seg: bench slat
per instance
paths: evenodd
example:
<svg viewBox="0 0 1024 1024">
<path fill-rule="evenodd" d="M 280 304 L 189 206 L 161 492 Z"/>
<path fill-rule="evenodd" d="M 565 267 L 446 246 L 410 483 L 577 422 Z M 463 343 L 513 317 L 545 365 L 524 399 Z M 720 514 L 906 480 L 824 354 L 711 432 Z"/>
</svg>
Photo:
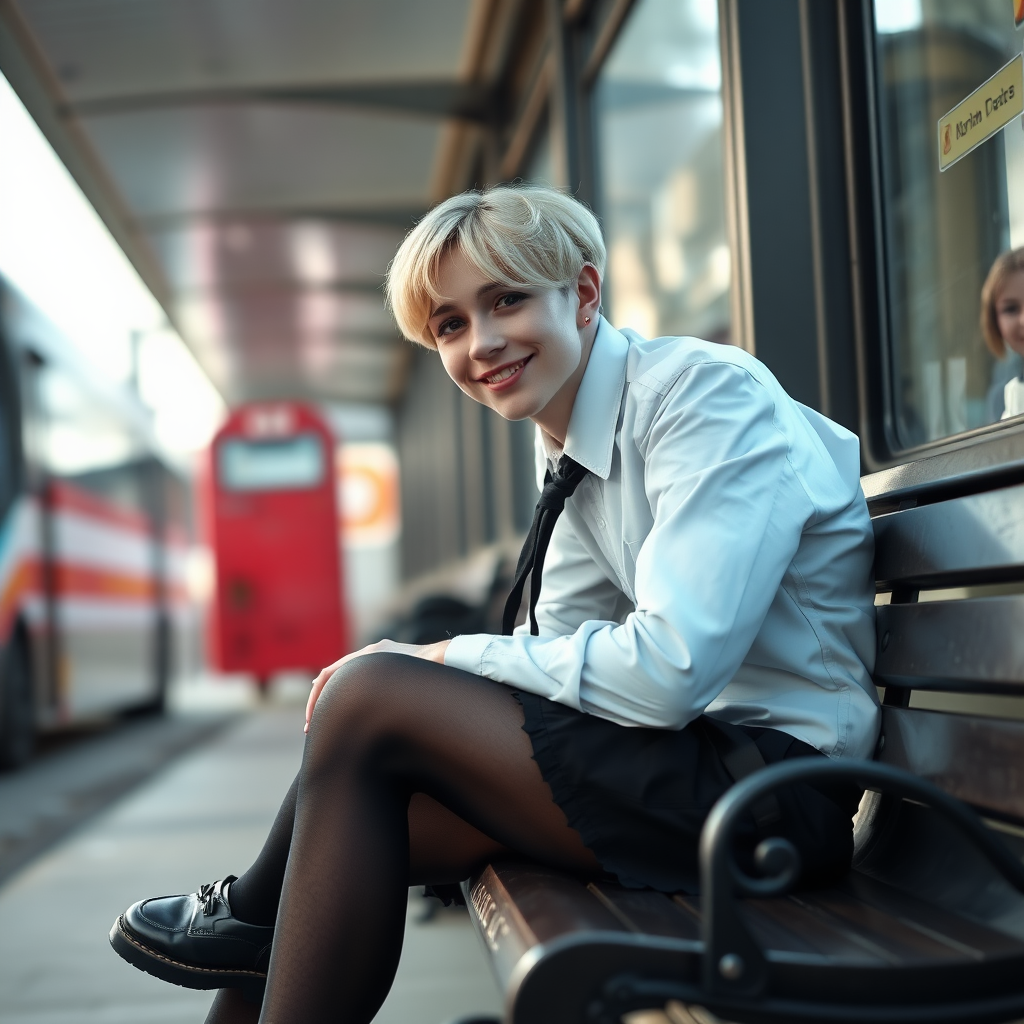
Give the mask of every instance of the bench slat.
<svg viewBox="0 0 1024 1024">
<path fill-rule="evenodd" d="M 896 585 L 919 586 L 1024 579 L 1024 489 L 1022 485 L 891 513 L 873 520 L 875 536 L 875 575 L 881 590 Z"/>
<path fill-rule="evenodd" d="M 598 899 L 584 889 L 583 899 L 579 894 L 581 885 L 578 880 L 529 865 L 502 865 L 488 866 L 468 891 L 468 901 L 481 936 L 492 956 L 492 966 L 503 988 L 518 963 L 529 950 L 554 938 L 577 933 L 626 931 L 624 927 Z M 538 876 L 543 876 L 544 884 L 538 884 Z"/>
<path fill-rule="evenodd" d="M 886 707 L 883 711 L 882 735 L 884 739 L 878 760 L 903 769 L 931 781 L 950 794 L 996 817 L 1024 821 L 1024 722 L 970 716 L 940 712 Z"/>
<path fill-rule="evenodd" d="M 877 609 L 878 651 L 874 677 L 879 684 L 926 689 L 999 693 L 1024 693 L 1024 595 L 1011 595 L 966 600 L 886 605 Z"/>
<path fill-rule="evenodd" d="M 535 865 L 496 862 L 466 885 L 472 920 L 489 953 L 492 969 L 512 1011 L 505 1019 L 513 1024 L 565 1024 L 586 1019 L 585 1007 L 592 996 L 611 975 L 625 971 L 695 981 L 699 972 L 701 943 L 668 935 L 640 934 L 633 925 L 624 922 L 624 913 L 609 909 L 609 901 L 580 879 Z"/>
<path fill-rule="evenodd" d="M 997 956 L 1021 947 L 1021 939 L 981 922 L 957 914 L 954 918 L 950 913 L 919 898 L 857 871 L 851 871 L 842 884 L 842 890 L 865 904 L 892 916 L 904 924 L 912 923 L 931 938 L 938 938 L 952 950 L 969 951 L 975 957 Z"/>
<path fill-rule="evenodd" d="M 507 1024 L 576 1024 L 588 1019 L 588 1009 L 612 976 L 631 973 L 694 985 L 700 977 L 699 900 L 626 890 L 606 883 L 595 884 L 533 865 L 499 863 L 490 866 L 468 885 L 473 920 L 488 950 L 509 1010 Z M 1006 984 L 1006 976 L 1019 977 L 1018 968 L 1024 961 L 1024 942 L 854 872 L 840 886 L 797 893 L 781 899 L 746 900 L 742 909 L 752 934 L 772 964 L 782 997 L 796 993 L 810 1000 L 834 999 L 836 971 L 854 973 L 859 997 L 883 998 L 886 990 L 900 991 L 905 970 L 926 981 L 931 1000 L 955 991 L 962 972 L 982 968 L 995 983 Z"/>
<path fill-rule="evenodd" d="M 632 890 L 609 884 L 591 883 L 587 888 L 597 896 L 631 932 L 683 939 L 695 943 L 696 950 L 701 940 L 699 918 L 686 907 L 669 900 L 662 894 L 647 890 Z"/>
</svg>

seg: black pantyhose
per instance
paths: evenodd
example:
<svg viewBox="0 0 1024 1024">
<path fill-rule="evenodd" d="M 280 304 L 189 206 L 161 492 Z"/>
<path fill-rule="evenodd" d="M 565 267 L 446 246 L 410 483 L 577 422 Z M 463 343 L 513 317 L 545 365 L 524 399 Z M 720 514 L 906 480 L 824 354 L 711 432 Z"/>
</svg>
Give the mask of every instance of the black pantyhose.
<svg viewBox="0 0 1024 1024">
<path fill-rule="evenodd" d="M 298 787 L 298 776 L 292 783 L 283 801 L 263 847 L 255 862 L 230 885 L 228 893 L 232 912 L 238 919 L 255 925 L 270 926 L 274 924 L 292 837 Z"/>
<path fill-rule="evenodd" d="M 402 945 L 408 885 L 458 881 L 487 859 L 508 852 L 579 871 L 598 871 L 597 860 L 567 823 L 533 759 L 529 737 L 522 731 L 523 713 L 507 687 L 449 668 L 400 655 L 374 654 L 354 660 L 333 676 L 317 703 L 296 785 L 290 790 L 259 859 L 231 888 L 231 903 L 240 917 L 268 915 L 280 889 L 274 948 L 260 1021 L 276 1024 L 369 1024 L 392 984 Z M 257 1010 L 227 991 L 216 999 L 207 1024 L 250 1024 Z"/>
</svg>

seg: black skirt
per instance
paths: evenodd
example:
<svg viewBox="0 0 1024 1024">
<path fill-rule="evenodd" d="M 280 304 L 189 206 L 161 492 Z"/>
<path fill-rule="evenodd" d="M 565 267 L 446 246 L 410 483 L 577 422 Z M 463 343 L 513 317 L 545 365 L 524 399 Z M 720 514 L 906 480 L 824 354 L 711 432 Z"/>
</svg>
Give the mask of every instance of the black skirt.
<svg viewBox="0 0 1024 1024">
<path fill-rule="evenodd" d="M 721 758 L 711 731 L 699 720 L 678 731 L 621 726 L 529 693 L 517 692 L 536 761 L 560 808 L 610 878 L 627 887 L 696 894 L 699 890 L 698 841 L 703 823 L 714 803 L 734 782 Z M 821 884 L 848 870 L 852 854 L 852 820 L 862 792 L 847 784 L 819 787 L 801 784 L 777 792 L 781 821 L 763 832 L 751 816 L 737 835 L 737 855 L 741 864 L 748 862 L 757 843 L 768 834 L 786 836 L 802 853 L 802 883 Z M 822 757 L 819 751 L 781 731 L 742 726 L 768 765 L 795 757 Z"/>
</svg>

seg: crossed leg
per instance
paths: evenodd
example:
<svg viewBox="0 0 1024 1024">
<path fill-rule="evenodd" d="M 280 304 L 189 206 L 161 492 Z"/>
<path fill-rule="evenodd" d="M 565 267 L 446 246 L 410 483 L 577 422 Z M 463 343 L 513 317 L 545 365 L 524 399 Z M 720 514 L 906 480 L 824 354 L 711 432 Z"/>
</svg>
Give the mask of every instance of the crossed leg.
<svg viewBox="0 0 1024 1024">
<path fill-rule="evenodd" d="M 578 871 L 597 872 L 600 865 L 558 808 L 534 760 L 521 709 L 506 687 L 457 670 L 400 655 L 373 654 L 352 661 L 332 677 L 316 706 L 294 794 L 294 824 L 288 830 L 288 799 L 257 865 L 239 879 L 242 894 L 259 878 L 268 893 L 285 865 L 266 993 L 259 1021 L 276 1024 L 369 1024 L 391 987 L 402 946 L 408 885 L 462 880 L 488 859 L 510 853 Z M 207 1024 L 254 1021 L 255 1007 L 247 1010 L 232 992 L 219 995 Z M 286 855 L 281 848 L 284 839 L 291 839 Z"/>
</svg>

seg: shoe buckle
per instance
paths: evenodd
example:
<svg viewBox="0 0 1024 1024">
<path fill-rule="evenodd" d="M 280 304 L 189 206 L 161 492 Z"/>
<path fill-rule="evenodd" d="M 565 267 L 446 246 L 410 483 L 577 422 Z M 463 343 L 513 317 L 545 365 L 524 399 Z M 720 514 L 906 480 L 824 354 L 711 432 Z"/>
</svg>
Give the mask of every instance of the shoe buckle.
<svg viewBox="0 0 1024 1024">
<path fill-rule="evenodd" d="M 218 896 L 217 887 L 217 882 L 213 883 L 203 884 L 197 894 L 197 898 L 202 905 L 205 917 L 214 914 L 214 903 Z"/>
</svg>

